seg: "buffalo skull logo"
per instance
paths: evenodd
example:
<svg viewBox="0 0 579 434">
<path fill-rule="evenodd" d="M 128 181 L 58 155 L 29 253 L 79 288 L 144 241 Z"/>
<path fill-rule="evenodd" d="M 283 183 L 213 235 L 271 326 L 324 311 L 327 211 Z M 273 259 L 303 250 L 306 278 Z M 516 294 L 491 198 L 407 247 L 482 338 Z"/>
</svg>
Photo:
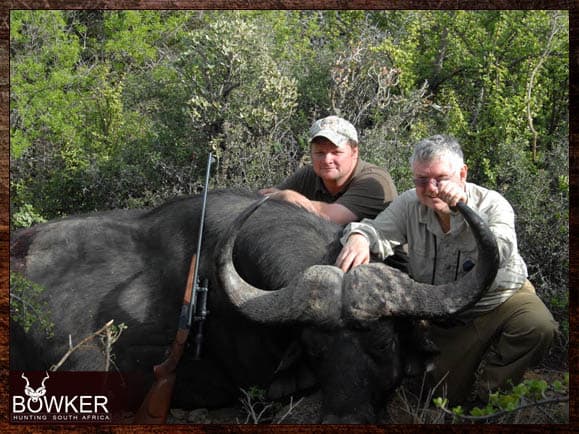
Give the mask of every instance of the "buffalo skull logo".
<svg viewBox="0 0 579 434">
<path fill-rule="evenodd" d="M 24 391 L 26 395 L 33 401 L 31 402 L 36 402 L 42 397 L 46 394 L 45 381 L 50 377 L 46 371 L 46 375 L 42 381 L 40 388 L 35 389 L 31 387 L 29 381 L 26 376 L 22 372 L 21 376 L 26 382 L 25 390 Z"/>
</svg>

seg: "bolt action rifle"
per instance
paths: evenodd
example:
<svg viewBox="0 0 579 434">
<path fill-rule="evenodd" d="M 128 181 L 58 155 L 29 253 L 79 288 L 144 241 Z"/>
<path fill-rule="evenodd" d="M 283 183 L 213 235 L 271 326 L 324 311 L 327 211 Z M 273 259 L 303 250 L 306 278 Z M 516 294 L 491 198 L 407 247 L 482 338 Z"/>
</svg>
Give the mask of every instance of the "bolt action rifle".
<svg viewBox="0 0 579 434">
<path fill-rule="evenodd" d="M 213 154 L 209 152 L 203 196 L 196 253 L 192 257 L 176 334 L 175 338 L 170 347 L 166 360 L 160 364 L 155 365 L 153 369 L 155 380 L 135 416 L 135 424 L 160 424 L 165 423 L 168 413 L 176 377 L 176 369 L 185 348 L 193 322 L 197 323 L 197 332 L 195 336 L 195 360 L 200 358 L 203 335 L 203 324 L 207 314 L 206 306 L 208 286 L 208 282 L 204 278 L 203 285 L 199 285 L 199 266 L 201 254 L 202 242 L 209 179 L 211 165 L 214 161 Z"/>
</svg>

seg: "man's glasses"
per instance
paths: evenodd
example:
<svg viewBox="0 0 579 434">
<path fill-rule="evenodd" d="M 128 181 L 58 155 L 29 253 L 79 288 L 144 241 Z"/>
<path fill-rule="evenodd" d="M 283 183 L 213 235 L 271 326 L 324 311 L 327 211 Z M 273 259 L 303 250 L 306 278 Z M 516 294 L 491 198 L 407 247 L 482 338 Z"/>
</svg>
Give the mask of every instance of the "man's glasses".
<svg viewBox="0 0 579 434">
<path fill-rule="evenodd" d="M 418 178 L 414 178 L 413 180 L 416 187 L 425 187 L 431 183 L 434 187 L 438 187 L 442 183 L 448 181 L 449 179 L 445 177 L 446 178 L 436 178 L 420 177 Z"/>
</svg>

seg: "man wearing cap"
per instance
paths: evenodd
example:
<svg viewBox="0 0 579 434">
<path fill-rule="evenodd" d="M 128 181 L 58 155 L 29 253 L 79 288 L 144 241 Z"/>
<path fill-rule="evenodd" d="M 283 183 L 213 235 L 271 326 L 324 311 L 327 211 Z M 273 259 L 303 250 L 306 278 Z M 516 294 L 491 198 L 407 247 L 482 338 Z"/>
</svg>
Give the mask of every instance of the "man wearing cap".
<svg viewBox="0 0 579 434">
<path fill-rule="evenodd" d="M 275 188 L 261 189 L 260 193 L 297 204 L 316 214 L 339 224 L 345 224 L 365 218 L 373 218 L 385 208 L 398 195 L 390 175 L 386 170 L 361 160 L 359 156 L 357 131 L 351 123 L 337 116 L 328 116 L 313 123 L 310 129 L 311 160 L 313 164 L 301 168 Z"/>
</svg>

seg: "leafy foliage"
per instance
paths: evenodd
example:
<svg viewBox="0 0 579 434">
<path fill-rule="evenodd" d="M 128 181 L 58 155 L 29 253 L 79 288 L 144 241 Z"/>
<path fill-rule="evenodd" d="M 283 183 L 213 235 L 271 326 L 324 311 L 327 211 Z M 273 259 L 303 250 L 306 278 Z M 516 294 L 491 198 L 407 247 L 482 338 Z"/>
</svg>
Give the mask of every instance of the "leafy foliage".
<svg viewBox="0 0 579 434">
<path fill-rule="evenodd" d="M 44 331 L 48 337 L 52 336 L 54 324 L 50 320 L 50 314 L 46 309 L 45 303 L 40 300 L 40 296 L 45 288 L 25 278 L 20 273 L 10 273 L 10 312 L 11 320 L 17 322 L 26 332 L 30 329 L 34 323 L 38 323 L 40 329 Z"/>
<path fill-rule="evenodd" d="M 504 417 L 510 413 L 522 411 L 523 409 L 535 406 L 544 406 L 558 404 L 562 402 L 568 402 L 569 396 L 569 374 L 565 373 L 563 380 L 554 380 L 550 385 L 547 381 L 539 379 L 528 379 L 519 384 L 514 386 L 509 391 L 490 393 L 487 405 L 481 406 L 475 406 L 467 412 L 462 406 L 458 406 L 448 409 L 448 400 L 441 397 L 434 398 L 433 403 L 436 407 L 452 415 L 455 422 L 465 422 L 488 423 L 496 422 L 497 418 Z"/>
</svg>

